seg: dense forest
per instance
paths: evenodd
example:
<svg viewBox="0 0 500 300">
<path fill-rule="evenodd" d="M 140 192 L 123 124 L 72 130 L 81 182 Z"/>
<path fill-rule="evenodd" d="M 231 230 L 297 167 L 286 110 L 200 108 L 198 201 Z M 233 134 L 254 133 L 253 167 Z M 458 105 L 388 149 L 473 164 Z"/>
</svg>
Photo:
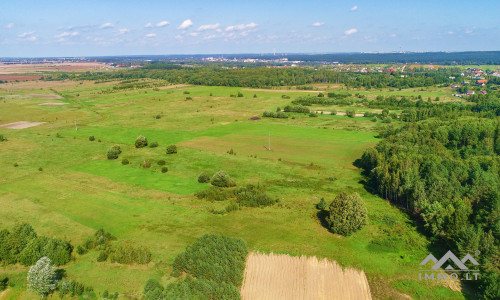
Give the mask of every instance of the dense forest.
<svg viewBox="0 0 500 300">
<path fill-rule="evenodd" d="M 481 118 L 464 117 L 459 119 L 446 121 L 436 119 L 407 123 L 399 129 L 388 129 L 380 135 L 386 138 L 374 148 L 368 149 L 361 158 L 360 164 L 370 178 L 370 184 L 379 195 L 412 214 L 436 241 L 444 244 L 462 257 L 477 250 L 481 253 L 479 259 L 482 279 L 480 288 L 485 299 L 498 299 L 499 294 L 500 254 L 498 241 L 500 237 L 500 121 Z"/>
</svg>

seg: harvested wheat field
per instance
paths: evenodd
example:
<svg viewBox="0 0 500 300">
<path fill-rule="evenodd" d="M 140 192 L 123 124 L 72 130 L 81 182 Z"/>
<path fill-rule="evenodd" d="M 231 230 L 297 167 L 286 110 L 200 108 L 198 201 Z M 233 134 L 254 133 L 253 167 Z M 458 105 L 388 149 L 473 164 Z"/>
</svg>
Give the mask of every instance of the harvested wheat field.
<svg viewBox="0 0 500 300">
<path fill-rule="evenodd" d="M 241 292 L 243 299 L 274 299 L 371 299 L 370 288 L 364 272 L 351 269 L 343 269 L 334 262 L 324 259 L 320 261 L 315 257 L 292 257 L 288 255 L 251 253 L 247 258 L 244 281 Z"/>
</svg>

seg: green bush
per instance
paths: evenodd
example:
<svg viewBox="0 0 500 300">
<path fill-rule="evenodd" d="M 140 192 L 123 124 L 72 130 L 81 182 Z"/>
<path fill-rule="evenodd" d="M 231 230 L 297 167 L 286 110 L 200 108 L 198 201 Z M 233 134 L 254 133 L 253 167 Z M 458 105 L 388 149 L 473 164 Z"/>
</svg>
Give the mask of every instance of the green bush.
<svg viewBox="0 0 500 300">
<path fill-rule="evenodd" d="M 388 116 L 389 117 L 385 117 L 382 122 L 385 123 L 391 123 L 392 122 L 392 118 Z"/>
<path fill-rule="evenodd" d="M 165 299 L 194 299 L 201 300 L 224 299 L 241 299 L 241 297 L 239 289 L 233 285 L 225 283 L 217 283 L 211 280 L 203 279 L 194 279 L 190 276 L 186 276 L 184 280 L 173 282 L 167 285 L 165 295 Z M 146 298 L 147 300 L 151 299 Z"/>
<path fill-rule="evenodd" d="M 183 94 L 190 94 L 190 92 L 188 91 L 183 91 Z"/>
<path fill-rule="evenodd" d="M 354 118 L 356 115 L 356 111 L 354 110 L 346 110 L 346 116 L 352 118 Z"/>
<path fill-rule="evenodd" d="M 4 135 L 0 135 L 0 142 L 7 141 L 7 139 Z"/>
<path fill-rule="evenodd" d="M 117 159 L 119 155 L 119 153 L 113 149 L 111 147 L 109 150 L 108 148 L 107 155 L 107 159 L 110 160 Z"/>
<path fill-rule="evenodd" d="M 223 201 L 235 196 L 235 192 L 234 189 L 229 189 L 212 186 L 208 189 L 200 191 L 195 194 L 196 197 L 200 199 L 205 199 L 211 201 Z"/>
<path fill-rule="evenodd" d="M 156 163 L 160 166 L 162 166 L 166 164 L 165 160 L 160 160 Z"/>
<path fill-rule="evenodd" d="M 88 250 L 83 247 L 80 245 L 78 245 L 76 249 L 77 254 L 79 255 L 83 255 L 89 252 L 88 251 Z"/>
<path fill-rule="evenodd" d="M 105 251 L 101 251 L 98 256 L 97 258 L 97 262 L 103 262 L 107 260 L 108 258 L 108 253 Z"/>
<path fill-rule="evenodd" d="M 243 93 L 239 92 L 238 91 L 237 97 L 243 97 L 244 96 Z"/>
<path fill-rule="evenodd" d="M 39 166 L 38 171 L 42 172 L 44 170 L 42 169 L 44 168 L 40 167 Z"/>
<path fill-rule="evenodd" d="M 0 291 L 2 291 L 6 289 L 8 285 L 8 281 L 9 281 L 8 277 L 0 277 Z"/>
<path fill-rule="evenodd" d="M 145 300 L 155 300 L 164 299 L 164 295 L 163 294 L 164 288 L 157 280 L 153 279 L 149 279 L 146 283 L 143 292 L 145 296 Z"/>
<path fill-rule="evenodd" d="M 167 146 L 166 150 L 166 154 L 176 154 L 177 152 L 177 146 L 175 145 L 171 145 Z"/>
<path fill-rule="evenodd" d="M 229 177 L 230 176 L 225 173 L 226 172 L 220 171 L 216 173 L 215 173 L 212 178 L 211 180 L 211 184 L 218 187 L 232 187 L 236 185 L 235 181 Z"/>
<path fill-rule="evenodd" d="M 242 206 L 253 207 L 261 207 L 273 205 L 277 202 L 277 199 L 273 199 L 266 194 L 265 190 L 262 186 L 250 184 L 241 188 L 236 192 L 237 200 L 238 204 Z"/>
<path fill-rule="evenodd" d="M 87 287 L 83 284 L 72 280 L 67 281 L 63 279 L 63 280 L 58 282 L 58 288 L 61 299 L 64 295 L 69 295 L 70 297 L 79 296 L 80 296 L 85 293 L 89 293 L 93 291 L 93 287 Z"/>
<path fill-rule="evenodd" d="M 145 247 L 136 247 L 131 244 L 127 243 L 123 243 L 118 245 L 114 245 L 111 249 L 109 255 L 110 260 L 112 263 L 129 264 L 137 263 L 140 264 L 148 264 L 151 260 L 151 253 L 149 249 Z"/>
<path fill-rule="evenodd" d="M 138 148 L 142 148 L 147 146 L 148 144 L 147 138 L 143 136 L 139 136 L 139 138 L 138 136 L 135 142 L 135 147 Z"/>
<path fill-rule="evenodd" d="M 198 182 L 203 183 L 208 183 L 210 182 L 210 178 L 209 174 L 208 174 L 204 172 L 202 172 L 198 177 Z"/>
<path fill-rule="evenodd" d="M 321 199 L 317 205 L 316 206 L 317 209 L 320 210 L 326 210 L 327 206 L 327 205 L 324 198 L 321 198 Z"/>
<path fill-rule="evenodd" d="M 153 142 L 148 146 L 151 148 L 155 148 L 159 146 L 158 142 Z"/>
<path fill-rule="evenodd" d="M 333 115 L 337 115 L 337 111 L 333 109 L 333 111 L 332 109 L 330 114 Z"/>
<path fill-rule="evenodd" d="M 184 99 L 186 100 L 192 100 L 193 98 L 189 96 Z"/>
<path fill-rule="evenodd" d="M 347 236 L 360 229 L 367 224 L 367 211 L 364 203 L 358 193 L 349 194 L 346 192 L 342 192 L 334 198 L 328 209 L 328 215 L 326 220 L 331 231 L 335 233 Z"/>
<path fill-rule="evenodd" d="M 168 171 L 168 167 L 165 166 L 161 168 L 161 172 L 163 173 L 167 173 Z"/>
<path fill-rule="evenodd" d="M 95 139 L 95 137 L 93 136 L 89 136 L 89 141 L 94 141 Z"/>
<path fill-rule="evenodd" d="M 14 163 L 13 165 L 14 167 L 18 167 L 20 165 L 18 163 Z"/>
<path fill-rule="evenodd" d="M 101 228 L 95 232 L 93 236 L 86 239 L 82 246 L 86 249 L 89 250 L 93 249 L 100 250 L 104 250 L 109 248 L 110 246 L 110 242 L 116 240 L 116 237 L 114 236 L 110 233 Z"/>
<path fill-rule="evenodd" d="M 223 283 L 230 284 L 238 288 L 242 282 L 245 265 L 245 260 L 248 253 L 247 246 L 243 240 L 214 234 L 207 234 L 199 238 L 182 253 L 177 256 L 174 261 L 173 269 L 179 272 L 186 272 L 198 279 L 204 279 L 213 281 L 219 285 Z"/>
<path fill-rule="evenodd" d="M 51 259 L 54 265 L 59 266 L 66 264 L 70 261 L 73 248 L 69 243 L 63 240 L 59 239 L 53 239 L 45 237 L 38 237 L 31 240 L 22 251 L 19 255 L 19 262 L 23 265 L 27 266 L 34 265 L 39 259 L 43 257 L 47 257 Z"/>
<path fill-rule="evenodd" d="M 122 163 L 121 161 L 122 165 L 127 165 L 131 162 L 127 159 L 126 158 L 122 159 Z"/>
</svg>

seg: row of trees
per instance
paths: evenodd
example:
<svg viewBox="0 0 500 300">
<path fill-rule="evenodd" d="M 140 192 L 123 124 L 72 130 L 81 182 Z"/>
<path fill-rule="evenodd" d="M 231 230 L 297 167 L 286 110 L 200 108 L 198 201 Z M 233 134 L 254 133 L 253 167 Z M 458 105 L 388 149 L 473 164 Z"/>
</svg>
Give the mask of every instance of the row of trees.
<svg viewBox="0 0 500 300">
<path fill-rule="evenodd" d="M 70 261 L 73 247 L 69 242 L 60 239 L 38 236 L 32 226 L 26 223 L 14 226 L 11 231 L 5 229 L 0 231 L 0 262 L 6 264 L 12 264 L 19 263 L 26 266 L 33 265 L 42 257 L 47 257 L 51 259 L 54 264 L 58 266 L 66 264 Z"/>
</svg>

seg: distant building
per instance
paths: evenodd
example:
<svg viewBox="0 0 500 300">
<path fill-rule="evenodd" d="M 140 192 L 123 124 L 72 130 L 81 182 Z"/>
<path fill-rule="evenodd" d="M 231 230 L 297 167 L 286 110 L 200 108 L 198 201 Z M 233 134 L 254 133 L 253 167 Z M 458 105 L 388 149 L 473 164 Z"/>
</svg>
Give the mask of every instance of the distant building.
<svg viewBox="0 0 500 300">
<path fill-rule="evenodd" d="M 466 95 L 471 96 L 469 95 L 473 95 L 476 93 L 472 90 L 468 90 L 466 94 Z"/>
</svg>

